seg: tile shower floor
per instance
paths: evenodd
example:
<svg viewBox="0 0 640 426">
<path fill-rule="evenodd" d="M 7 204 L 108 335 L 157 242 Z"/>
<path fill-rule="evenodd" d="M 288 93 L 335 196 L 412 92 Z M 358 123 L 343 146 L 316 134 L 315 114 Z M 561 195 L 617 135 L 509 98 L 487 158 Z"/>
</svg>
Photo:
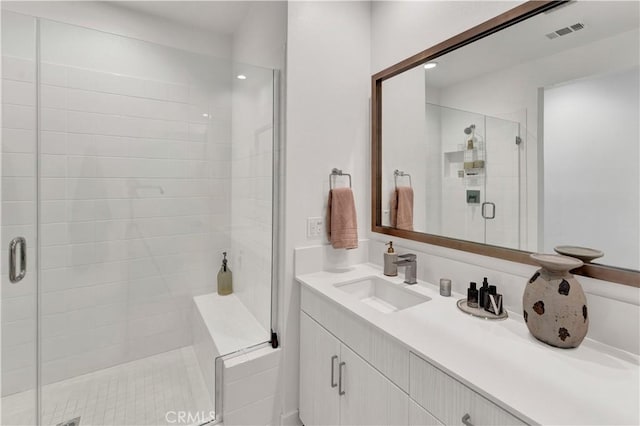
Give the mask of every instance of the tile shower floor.
<svg viewBox="0 0 640 426">
<path fill-rule="evenodd" d="M 213 408 L 192 346 L 156 355 L 47 385 L 42 388 L 42 424 L 53 426 L 80 416 L 80 426 L 116 425 L 120 426 L 151 425 L 167 425 L 166 412 L 171 411 L 184 411 L 192 413 L 208 413 Z M 24 392 L 2 398 L 2 426 L 35 425 L 35 416 L 32 411 L 34 392 Z M 175 415 L 170 415 L 169 420 L 176 420 Z"/>
</svg>

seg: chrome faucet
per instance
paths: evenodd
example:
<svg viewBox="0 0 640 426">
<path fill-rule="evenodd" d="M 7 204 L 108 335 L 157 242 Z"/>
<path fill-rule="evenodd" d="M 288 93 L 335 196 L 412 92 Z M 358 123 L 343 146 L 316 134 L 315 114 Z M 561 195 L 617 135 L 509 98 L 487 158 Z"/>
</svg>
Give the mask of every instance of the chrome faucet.
<svg viewBox="0 0 640 426">
<path fill-rule="evenodd" d="M 401 259 L 393 263 L 397 264 L 399 266 L 405 266 L 405 278 L 404 283 L 409 284 L 417 284 L 417 264 L 416 255 L 412 253 L 409 253 L 397 256 Z"/>
</svg>

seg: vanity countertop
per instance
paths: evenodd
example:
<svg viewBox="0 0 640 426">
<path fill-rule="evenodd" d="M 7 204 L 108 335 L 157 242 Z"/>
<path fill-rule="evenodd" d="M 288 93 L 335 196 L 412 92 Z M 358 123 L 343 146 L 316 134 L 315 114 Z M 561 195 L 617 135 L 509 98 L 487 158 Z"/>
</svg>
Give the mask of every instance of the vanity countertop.
<svg viewBox="0 0 640 426">
<path fill-rule="evenodd" d="M 386 277 L 376 265 L 362 264 L 340 271 L 323 271 L 296 276 L 302 285 L 340 305 L 406 345 L 412 352 L 424 358 L 487 398 L 504 407 L 529 423 L 545 424 L 608 424 L 640 424 L 640 357 L 636 355 L 587 339 L 576 349 L 557 349 L 538 341 L 529 333 L 521 315 L 509 311 L 509 318 L 502 321 L 490 321 L 464 314 L 457 308 L 456 303 L 463 295 L 453 293 L 451 297 L 440 297 L 438 286 L 420 280 L 417 285 L 407 286 L 401 277 Z M 333 285 L 372 276 L 377 276 L 430 297 L 430 301 L 394 313 L 382 313 L 364 304 Z"/>
</svg>

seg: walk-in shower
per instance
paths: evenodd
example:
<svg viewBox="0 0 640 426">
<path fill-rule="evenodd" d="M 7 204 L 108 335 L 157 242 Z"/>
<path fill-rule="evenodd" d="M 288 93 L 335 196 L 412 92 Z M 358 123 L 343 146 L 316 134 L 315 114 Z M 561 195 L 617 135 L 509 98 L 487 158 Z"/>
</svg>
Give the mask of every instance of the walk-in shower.
<svg viewBox="0 0 640 426">
<path fill-rule="evenodd" d="M 216 358 L 269 341 L 272 324 L 272 277 L 274 109 L 276 74 L 274 70 L 245 65 L 99 31 L 4 11 L 2 17 L 2 258 L 9 259 L 10 242 L 18 236 L 26 239 L 26 274 L 21 281 L 10 283 L 6 262 L 2 268 L 2 425 L 56 425 L 79 418 L 80 425 L 130 425 L 178 423 L 179 413 L 189 413 L 192 423 L 203 423 L 213 415 L 220 378 L 214 375 Z M 228 251 L 234 275 L 234 293 L 223 298 L 216 295 L 216 275 L 224 251 Z M 197 345 L 203 322 L 217 351 L 208 351 Z M 202 312 L 231 312 L 225 320 Z M 224 329 L 225 342 L 216 341 L 216 327 Z"/>
</svg>

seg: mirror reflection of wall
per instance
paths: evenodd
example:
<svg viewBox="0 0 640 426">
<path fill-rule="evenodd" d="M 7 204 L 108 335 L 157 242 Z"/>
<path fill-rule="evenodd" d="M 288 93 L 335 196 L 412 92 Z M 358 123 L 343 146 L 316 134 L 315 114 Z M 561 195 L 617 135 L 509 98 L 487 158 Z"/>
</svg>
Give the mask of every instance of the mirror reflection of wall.
<svg viewBox="0 0 640 426">
<path fill-rule="evenodd" d="M 607 257 L 616 260 L 616 265 L 632 269 L 640 269 L 640 222 L 640 182 L 638 173 L 640 154 L 638 139 L 640 131 L 640 112 L 638 98 L 640 87 L 640 67 L 628 70 L 579 80 L 545 89 L 544 96 L 544 135 L 543 188 L 541 200 L 544 206 L 543 224 L 540 228 L 540 240 L 545 251 L 552 252 L 554 247 L 570 241 L 579 246 L 596 247 L 606 253 Z"/>
<path fill-rule="evenodd" d="M 437 66 L 427 69 L 422 65 L 383 81 L 382 142 L 382 212 L 387 208 L 393 168 L 408 170 L 414 177 L 415 207 L 414 229 L 421 232 L 522 250 L 552 252 L 555 245 L 579 245 L 603 250 L 605 254 L 600 263 L 640 270 L 638 204 L 640 176 L 638 172 L 638 65 L 640 61 L 640 4 L 636 2 L 595 2 L 577 1 L 538 15 L 488 37 L 436 58 Z M 484 170 L 474 178 L 465 170 L 465 129 L 475 123 L 475 135 L 484 138 Z M 601 98 L 587 106 L 584 89 L 598 81 Z M 480 204 L 468 202 L 466 190 L 480 190 Z M 561 37 L 555 30 L 572 26 L 576 29 Z M 495 214 L 495 219 L 485 220 L 482 215 Z M 495 203 L 495 209 L 482 205 L 487 202 Z M 589 122 L 579 126 L 580 117 Z M 572 219 L 581 212 L 582 220 Z M 619 92 L 628 96 L 613 96 Z"/>
</svg>

